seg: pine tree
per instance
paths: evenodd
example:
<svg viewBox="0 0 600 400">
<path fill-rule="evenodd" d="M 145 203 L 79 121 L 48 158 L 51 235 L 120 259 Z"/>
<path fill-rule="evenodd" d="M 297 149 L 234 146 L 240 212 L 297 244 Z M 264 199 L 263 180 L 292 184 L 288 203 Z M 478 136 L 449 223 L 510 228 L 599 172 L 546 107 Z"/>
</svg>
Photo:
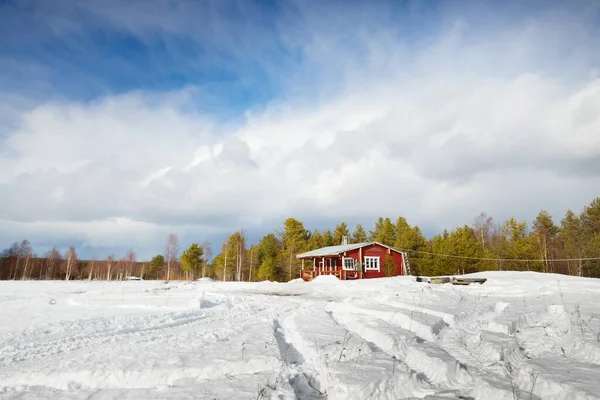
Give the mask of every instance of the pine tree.
<svg viewBox="0 0 600 400">
<path fill-rule="evenodd" d="M 384 273 L 386 277 L 396 276 L 396 267 L 391 257 L 389 255 L 385 257 L 384 267 Z"/>
<path fill-rule="evenodd" d="M 475 258 L 481 258 L 483 254 L 483 249 L 480 242 L 477 237 L 476 232 L 470 227 L 466 225 L 458 228 L 449 235 L 450 254 L 463 257 L 471 257 L 469 258 L 456 258 L 452 260 L 455 267 L 455 273 L 459 273 L 462 274 L 476 272 L 479 270 L 479 263 L 480 261 Z"/>
<path fill-rule="evenodd" d="M 324 239 L 320 232 L 316 229 L 315 229 L 310 236 L 307 243 L 307 249 L 310 250 L 319 249 L 317 248 L 325 247 L 324 240 Z"/>
<path fill-rule="evenodd" d="M 596 198 L 589 204 L 591 205 L 585 207 L 580 217 L 582 238 L 584 243 L 583 253 L 586 258 L 594 258 L 600 256 L 600 198 Z M 600 271 L 600 260 L 587 260 L 582 262 L 581 271 L 584 276 L 598 276 L 598 272 Z"/>
<path fill-rule="evenodd" d="M 203 248 L 196 243 L 192 243 L 181 255 L 181 265 L 184 272 L 186 272 L 187 276 L 192 276 L 193 278 L 201 272 L 203 264 Z"/>
<path fill-rule="evenodd" d="M 331 230 L 328 229 L 324 231 L 322 235 L 323 241 L 323 245 L 324 247 L 328 246 L 332 246 L 335 245 L 334 239 Z"/>
<path fill-rule="evenodd" d="M 367 235 L 364 229 L 361 224 L 357 224 L 352 236 L 352 240 L 351 238 L 352 243 L 362 243 L 367 241 Z"/>
<path fill-rule="evenodd" d="M 432 261 L 426 256 L 421 253 L 428 249 L 428 244 L 419 227 L 417 226 L 411 227 L 404 217 L 399 217 L 396 221 L 394 228 L 395 237 L 392 245 L 397 248 L 403 250 L 408 251 L 411 259 L 411 268 L 416 273 L 429 269 Z"/>
<path fill-rule="evenodd" d="M 503 224 L 501 229 L 503 236 L 503 244 L 502 248 L 504 253 L 502 258 L 524 260 L 534 260 L 539 258 L 535 249 L 535 239 L 528 234 L 527 222 L 518 222 L 515 218 L 511 218 Z M 513 262 L 506 260 L 504 268 L 511 270 L 528 270 L 541 271 L 542 267 L 541 263 L 534 261 L 529 262 L 517 261 Z"/>
<path fill-rule="evenodd" d="M 533 223 L 533 233 L 536 239 L 537 244 L 540 257 L 543 261 L 543 272 L 552 272 L 552 265 L 551 261 L 553 257 L 554 247 L 556 236 L 558 233 L 558 228 L 554 223 L 549 213 L 543 210 L 541 210 Z"/>
<path fill-rule="evenodd" d="M 568 210 L 561 222 L 561 228 L 558 234 L 558 240 L 561 251 L 562 258 L 571 259 L 579 259 L 583 257 L 585 246 L 584 230 L 582 226 L 581 221 L 577 215 L 572 210 Z M 583 262 L 579 260 L 577 261 L 569 261 L 565 262 L 568 273 L 575 275 L 582 276 L 583 272 Z"/>
<path fill-rule="evenodd" d="M 258 253 L 257 262 L 259 263 L 258 274 L 258 280 L 283 280 L 283 272 L 281 268 L 282 250 L 282 245 L 281 243 L 274 234 L 268 234 L 264 237 L 263 237 L 257 247 Z"/>
<path fill-rule="evenodd" d="M 393 246 L 396 237 L 395 228 L 390 218 L 386 217 L 386 218 L 379 217 L 376 223 L 374 230 L 370 232 L 370 240 L 378 242 L 389 246 Z"/>
<path fill-rule="evenodd" d="M 151 279 L 157 279 L 159 275 L 160 272 L 164 266 L 164 256 L 160 254 L 157 255 L 151 259 L 150 264 L 150 268 L 147 274 L 147 277 Z"/>
<path fill-rule="evenodd" d="M 343 237 L 345 237 L 349 239 L 349 231 L 346 222 L 342 222 L 338 225 L 337 225 L 333 233 L 333 241 L 334 245 L 341 245 L 342 243 Z"/>
<path fill-rule="evenodd" d="M 600 197 L 593 199 L 590 205 L 585 207 L 580 217 L 582 226 L 586 234 L 591 238 L 595 235 L 600 233 Z"/>
<path fill-rule="evenodd" d="M 384 218 L 379 216 L 375 224 L 374 229 L 369 232 L 369 238 L 368 236 L 369 241 L 377 241 L 377 237 L 381 236 L 382 232 L 383 232 Z"/>
<path fill-rule="evenodd" d="M 299 260 L 295 256 L 306 249 L 307 244 L 310 233 L 304 228 L 304 224 L 299 220 L 292 218 L 287 218 L 284 223 L 282 238 L 286 263 L 288 267 L 288 277 L 291 281 L 294 277 L 299 276 L 300 266 Z"/>
</svg>

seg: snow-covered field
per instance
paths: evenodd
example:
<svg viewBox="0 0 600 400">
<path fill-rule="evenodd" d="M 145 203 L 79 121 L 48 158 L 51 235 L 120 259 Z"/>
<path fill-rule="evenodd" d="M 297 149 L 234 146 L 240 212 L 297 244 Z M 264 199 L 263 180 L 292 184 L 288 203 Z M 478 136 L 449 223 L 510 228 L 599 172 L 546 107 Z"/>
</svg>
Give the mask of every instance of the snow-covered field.
<svg viewBox="0 0 600 400">
<path fill-rule="evenodd" d="M 600 280 L 546 274 L 498 272 L 473 275 L 489 278 L 486 283 L 467 286 L 432 285 L 404 277 L 345 282 L 326 276 L 309 283 L 299 280 L 286 283 L 224 283 L 207 280 L 192 282 L 0 282 L 0 399 L 269 399 L 273 398 L 340 399 L 456 398 L 465 399 L 577 399 L 600 398 Z"/>
</svg>

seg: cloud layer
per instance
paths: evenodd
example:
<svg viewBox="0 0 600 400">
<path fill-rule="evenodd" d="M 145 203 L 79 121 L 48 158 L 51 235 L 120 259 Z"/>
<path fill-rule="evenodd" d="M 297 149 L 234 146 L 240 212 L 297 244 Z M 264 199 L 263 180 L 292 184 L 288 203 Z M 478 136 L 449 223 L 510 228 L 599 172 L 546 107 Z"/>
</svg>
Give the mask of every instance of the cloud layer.
<svg viewBox="0 0 600 400">
<path fill-rule="evenodd" d="M 0 241 L 7 243 L 26 237 L 42 246 L 76 241 L 90 253 L 126 246 L 136 247 L 143 258 L 161 251 L 165 234 L 175 230 L 187 241 L 219 237 L 238 228 L 265 233 L 278 227 L 286 216 L 295 216 L 321 228 L 337 220 L 370 224 L 379 215 L 402 216 L 431 233 L 471 221 L 482 210 L 501 220 L 510 216 L 531 220 L 542 207 L 559 219 L 567 208 L 579 209 L 597 195 L 600 184 L 600 82 L 596 67 L 599 45 L 592 41 L 596 26 L 589 23 L 590 12 L 557 9 L 515 20 L 514 25 L 480 28 L 467 11 L 445 10 L 438 29 L 412 37 L 388 21 L 372 31 L 364 28 L 381 16 L 374 8 L 365 16 L 355 9 L 349 11 L 300 8 L 280 13 L 276 42 L 285 47 L 285 54 L 299 58 L 292 68 L 271 60 L 251 64 L 276 82 L 279 92 L 269 102 L 240 110 L 237 118 L 228 121 L 197 102 L 207 88 L 198 82 L 187 82 L 180 88 L 164 90 L 130 90 L 89 99 L 50 97 L 31 101 L 4 114 L 6 132 L 0 139 Z M 126 14 L 107 6 L 102 17 L 116 29 L 129 29 L 145 41 L 155 35 L 170 38 L 188 35 L 195 30 L 171 16 L 161 21 L 156 15 L 140 14 L 133 4 Z M 238 59 L 259 60 L 262 52 L 251 53 L 251 43 L 235 43 L 227 34 L 218 35 L 224 48 Z M 211 21 L 230 33 L 228 25 L 215 16 Z M 285 24 L 291 11 L 301 22 Z M 412 10 L 416 22 L 428 10 Z M 267 33 L 246 27 L 258 39 Z M 342 21 L 353 23 L 357 30 L 349 32 Z M 338 20 L 326 21 L 336 11 L 343 13 Z"/>
</svg>

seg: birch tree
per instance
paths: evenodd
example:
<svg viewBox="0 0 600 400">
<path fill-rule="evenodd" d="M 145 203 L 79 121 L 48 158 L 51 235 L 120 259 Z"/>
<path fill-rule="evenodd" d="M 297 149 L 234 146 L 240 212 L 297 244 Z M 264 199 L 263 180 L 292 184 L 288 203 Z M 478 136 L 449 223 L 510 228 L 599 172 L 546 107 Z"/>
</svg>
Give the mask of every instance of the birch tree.
<svg viewBox="0 0 600 400">
<path fill-rule="evenodd" d="M 76 252 L 74 246 L 71 245 L 66 253 L 65 258 L 66 256 L 66 261 L 65 280 L 70 280 L 73 271 L 73 267 L 76 265 L 77 261 L 78 261 Z"/>
<path fill-rule="evenodd" d="M 202 243 L 202 247 L 204 251 L 203 254 L 203 259 L 201 276 L 206 277 L 207 272 L 207 268 L 211 259 L 212 255 L 212 245 L 210 241 L 206 240 Z"/>
<path fill-rule="evenodd" d="M 167 275 L 166 279 L 167 283 L 170 280 L 171 270 L 175 261 L 178 257 L 179 247 L 179 239 L 177 235 L 173 233 L 170 233 L 167 238 L 167 242 L 165 248 L 165 259 L 167 263 Z"/>
<path fill-rule="evenodd" d="M 555 240 L 558 233 L 558 228 L 554 223 L 549 213 L 543 210 L 542 209 L 533 223 L 533 229 L 541 258 L 543 261 L 543 272 L 551 272 L 552 270 L 551 260 L 554 247 Z"/>
<path fill-rule="evenodd" d="M 110 281 L 111 279 L 111 270 L 114 263 L 114 256 L 113 254 L 109 254 L 107 258 L 107 280 Z"/>
<path fill-rule="evenodd" d="M 96 256 L 94 255 L 93 255 L 90 262 L 90 267 L 88 276 L 88 280 L 92 280 L 95 264 L 95 260 Z"/>
<path fill-rule="evenodd" d="M 125 273 L 126 277 L 132 276 L 133 272 L 133 270 L 136 260 L 136 255 L 134 251 L 130 249 L 129 249 L 126 254 L 125 260 L 126 262 L 126 271 Z"/>
</svg>

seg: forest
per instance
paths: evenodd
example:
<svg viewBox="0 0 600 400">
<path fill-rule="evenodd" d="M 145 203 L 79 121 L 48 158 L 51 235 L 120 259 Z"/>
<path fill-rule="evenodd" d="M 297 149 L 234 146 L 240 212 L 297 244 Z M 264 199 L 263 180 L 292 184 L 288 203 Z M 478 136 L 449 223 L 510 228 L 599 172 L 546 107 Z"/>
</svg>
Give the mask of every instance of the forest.
<svg viewBox="0 0 600 400">
<path fill-rule="evenodd" d="M 36 255 L 29 241 L 15 242 L 0 253 L 0 280 L 45 280 L 58 279 L 121 280 L 134 278 L 167 280 L 196 279 L 203 277 L 227 281 L 286 281 L 300 277 L 300 263 L 295 256 L 302 252 L 326 246 L 338 245 L 346 235 L 350 243 L 376 241 L 408 252 L 412 275 L 451 275 L 493 270 L 511 270 L 555 273 L 600 278 L 600 198 L 596 198 L 578 214 L 569 209 L 558 224 L 547 211 L 541 210 L 531 224 L 511 218 L 499 223 L 485 213 L 481 213 L 470 223 L 439 233 L 428 240 L 417 225 L 412 225 L 404 218 L 379 217 L 368 231 L 358 223 L 351 229 L 346 222 L 341 222 L 335 227 L 321 231 L 307 228 L 302 221 L 291 217 L 286 219 L 280 229 L 264 236 L 258 243 L 250 244 L 243 230 L 234 232 L 222 243 L 214 257 L 211 243 L 207 241 L 193 243 L 181 250 L 178 236 L 174 232 L 168 235 L 164 249 L 149 261 L 138 261 L 134 251 L 129 250 L 121 258 L 111 254 L 104 259 L 79 260 L 75 247 L 71 245 L 63 254 L 56 246 L 42 255 Z"/>
</svg>

